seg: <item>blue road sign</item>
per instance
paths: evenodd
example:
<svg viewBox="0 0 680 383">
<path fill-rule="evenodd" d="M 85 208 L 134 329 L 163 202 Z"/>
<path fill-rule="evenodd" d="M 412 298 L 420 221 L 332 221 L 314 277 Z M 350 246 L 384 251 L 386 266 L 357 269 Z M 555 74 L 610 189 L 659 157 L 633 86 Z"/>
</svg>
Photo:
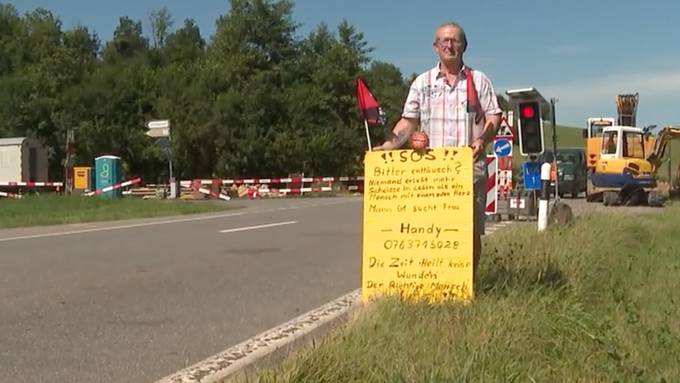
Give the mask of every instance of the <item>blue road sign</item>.
<svg viewBox="0 0 680 383">
<path fill-rule="evenodd" d="M 506 139 L 498 139 L 494 141 L 493 146 L 493 150 L 496 156 L 499 157 L 504 157 L 509 156 L 512 152 L 512 145 L 510 141 Z"/>
<path fill-rule="evenodd" d="M 523 172 L 524 190 L 540 190 L 541 188 L 540 172 L 541 168 L 541 163 L 537 162 L 525 162 L 523 165 Z"/>
</svg>

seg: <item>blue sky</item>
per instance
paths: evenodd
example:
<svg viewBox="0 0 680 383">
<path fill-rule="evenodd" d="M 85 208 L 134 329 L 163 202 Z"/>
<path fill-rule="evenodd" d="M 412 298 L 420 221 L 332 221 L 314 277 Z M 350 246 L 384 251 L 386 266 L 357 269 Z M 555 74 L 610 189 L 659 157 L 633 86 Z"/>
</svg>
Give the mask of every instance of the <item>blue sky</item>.
<svg viewBox="0 0 680 383">
<path fill-rule="evenodd" d="M 344 18 L 363 33 L 370 46 L 374 47 L 373 58 L 395 64 L 405 75 L 426 70 L 437 62 L 431 47 L 433 29 L 442 22 L 452 20 L 464 26 L 470 43 L 465 58 L 466 63 L 485 72 L 492 80 L 498 94 L 508 89 L 535 87 L 548 99 L 555 96 L 558 100 L 556 116 L 559 124 L 583 127 L 588 116 L 615 116 L 615 94 L 639 92 L 638 125 L 659 124 L 680 124 L 680 1 L 586 0 L 556 1 L 534 0 L 490 1 L 317 0 L 297 0 L 293 18 L 301 25 L 297 33 L 303 37 L 323 21 L 333 27 Z M 151 10 L 168 7 L 178 27 L 186 17 L 197 20 L 205 39 L 213 34 L 217 17 L 228 12 L 228 0 L 121 0 L 113 1 L 79 0 L 12 0 L 12 4 L 22 12 L 42 7 L 49 9 L 61 19 L 66 29 L 80 24 L 96 31 L 102 41 L 110 39 L 121 15 L 142 21 L 148 33 L 148 15 Z"/>
</svg>

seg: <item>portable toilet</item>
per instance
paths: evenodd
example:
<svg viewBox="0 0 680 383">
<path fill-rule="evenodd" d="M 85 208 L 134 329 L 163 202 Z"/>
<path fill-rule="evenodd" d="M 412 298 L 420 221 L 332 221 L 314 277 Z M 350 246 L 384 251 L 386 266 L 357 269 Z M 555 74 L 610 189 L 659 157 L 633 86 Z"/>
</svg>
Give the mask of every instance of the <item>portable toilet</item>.
<svg viewBox="0 0 680 383">
<path fill-rule="evenodd" d="M 120 157 L 110 155 L 106 155 L 95 158 L 95 189 L 98 190 L 121 183 L 121 161 Z M 117 189 L 101 194 L 101 196 L 108 198 L 118 198 L 122 196 L 122 189 Z"/>
</svg>

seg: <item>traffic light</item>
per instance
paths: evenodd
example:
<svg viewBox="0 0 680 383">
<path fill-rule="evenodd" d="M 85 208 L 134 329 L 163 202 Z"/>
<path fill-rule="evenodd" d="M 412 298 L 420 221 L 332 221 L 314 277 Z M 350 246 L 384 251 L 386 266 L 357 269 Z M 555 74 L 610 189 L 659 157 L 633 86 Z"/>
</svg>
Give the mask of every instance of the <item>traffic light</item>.
<svg viewBox="0 0 680 383">
<path fill-rule="evenodd" d="M 543 138 L 543 130 L 540 103 L 537 101 L 519 102 L 519 131 L 520 151 L 522 155 L 530 155 L 539 154 L 544 151 Z"/>
</svg>

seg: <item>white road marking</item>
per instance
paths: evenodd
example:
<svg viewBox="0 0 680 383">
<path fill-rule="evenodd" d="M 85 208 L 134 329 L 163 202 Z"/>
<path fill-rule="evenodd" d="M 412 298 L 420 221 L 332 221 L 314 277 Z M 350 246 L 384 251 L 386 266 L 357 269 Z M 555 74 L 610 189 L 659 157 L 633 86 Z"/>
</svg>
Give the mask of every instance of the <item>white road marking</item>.
<svg viewBox="0 0 680 383">
<path fill-rule="evenodd" d="M 127 229 L 159 225 L 197 221 L 244 215 L 244 213 L 229 213 L 231 214 L 226 214 L 204 217 L 185 218 L 162 221 L 158 221 L 135 224 L 124 225 L 86 229 L 62 232 L 37 234 L 4 238 L 0 238 L 0 242 L 4 242 L 20 240 L 72 235 L 86 233 L 103 231 Z"/>
<path fill-rule="evenodd" d="M 284 221 L 286 222 L 282 222 L 267 224 L 252 226 L 236 228 L 223 230 L 219 231 L 221 233 L 228 233 L 259 229 L 273 227 L 294 224 L 298 222 L 296 221 Z"/>
</svg>

